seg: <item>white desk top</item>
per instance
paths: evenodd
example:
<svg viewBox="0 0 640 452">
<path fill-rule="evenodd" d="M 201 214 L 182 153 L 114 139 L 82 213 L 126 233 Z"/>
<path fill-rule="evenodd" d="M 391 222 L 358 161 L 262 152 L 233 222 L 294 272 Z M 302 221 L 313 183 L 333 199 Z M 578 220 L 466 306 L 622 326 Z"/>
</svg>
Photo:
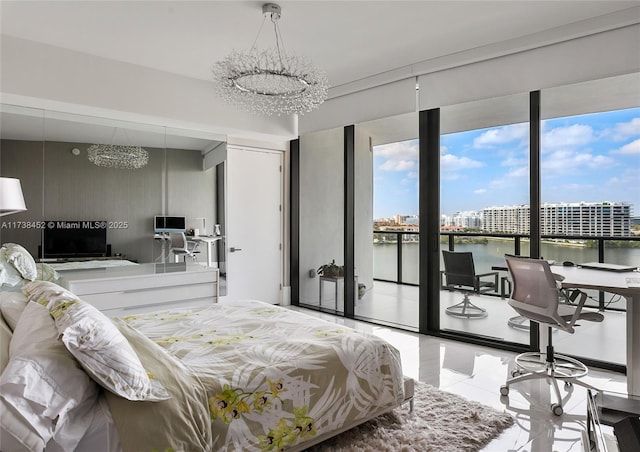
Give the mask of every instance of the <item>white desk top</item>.
<svg viewBox="0 0 640 452">
<path fill-rule="evenodd" d="M 562 282 L 562 286 L 566 288 L 579 288 L 599 290 L 626 295 L 636 295 L 640 294 L 640 287 L 628 287 L 627 278 L 636 278 L 640 277 L 640 272 L 619 272 L 602 270 L 588 269 L 575 266 L 573 267 L 568 267 L 560 265 L 554 265 L 550 267 L 552 272 L 560 275 L 565 278 Z"/>
</svg>

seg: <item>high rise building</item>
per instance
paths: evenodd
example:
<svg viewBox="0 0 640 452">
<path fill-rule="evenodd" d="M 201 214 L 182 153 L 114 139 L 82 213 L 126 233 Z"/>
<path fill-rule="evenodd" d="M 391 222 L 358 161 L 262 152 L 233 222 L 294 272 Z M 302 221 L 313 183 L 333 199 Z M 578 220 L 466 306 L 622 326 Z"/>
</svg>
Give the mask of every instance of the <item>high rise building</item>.
<svg viewBox="0 0 640 452">
<path fill-rule="evenodd" d="M 546 235 L 606 236 L 617 237 L 625 237 L 630 236 L 631 218 L 631 204 L 619 202 L 581 202 L 579 203 L 545 203 L 541 208 L 541 234 Z M 498 232 L 522 234 L 528 234 L 530 230 L 529 215 L 529 205 L 516 206 L 492 207 L 483 209 L 483 230 L 490 232 Z"/>
</svg>

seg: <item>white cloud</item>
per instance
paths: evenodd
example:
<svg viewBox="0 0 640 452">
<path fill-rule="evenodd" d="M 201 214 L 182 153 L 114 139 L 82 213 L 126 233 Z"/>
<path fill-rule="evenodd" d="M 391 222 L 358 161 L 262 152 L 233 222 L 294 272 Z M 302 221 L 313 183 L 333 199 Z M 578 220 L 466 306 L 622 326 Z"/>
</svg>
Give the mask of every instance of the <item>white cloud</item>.
<svg viewBox="0 0 640 452">
<path fill-rule="evenodd" d="M 622 154 L 629 155 L 640 154 L 640 138 L 639 138 L 625 145 L 624 145 L 620 148 L 611 152 L 613 154 Z"/>
<path fill-rule="evenodd" d="M 557 149 L 565 148 L 572 149 L 578 147 L 582 147 L 594 141 L 594 132 L 591 126 L 575 124 L 564 127 L 557 127 L 547 131 L 543 131 L 541 139 L 541 147 L 544 152 Z"/>
<path fill-rule="evenodd" d="M 448 149 L 448 147 L 444 145 L 441 145 L 440 148 L 440 154 L 443 155 L 447 153 Z"/>
<path fill-rule="evenodd" d="M 479 161 L 474 160 L 466 157 L 459 157 L 455 155 L 451 154 L 446 154 L 441 156 L 440 163 L 443 171 L 455 171 L 465 169 L 475 168 L 479 168 L 485 166 L 485 164 Z"/>
<path fill-rule="evenodd" d="M 377 157 L 384 157 L 395 160 L 417 160 L 419 157 L 419 149 L 417 141 L 414 140 L 410 141 L 406 141 L 374 146 L 374 155 Z"/>
<path fill-rule="evenodd" d="M 483 194 L 487 193 L 488 190 L 486 189 L 478 189 L 473 191 L 474 194 Z"/>
<path fill-rule="evenodd" d="M 500 165 L 504 167 L 524 166 L 528 166 L 529 161 L 527 157 L 517 157 L 513 155 L 509 155 L 508 157 L 501 161 Z"/>
<path fill-rule="evenodd" d="M 379 168 L 380 170 L 385 171 L 409 171 L 415 169 L 417 165 L 415 161 L 399 160 L 386 160 Z"/>
<path fill-rule="evenodd" d="M 559 150 L 548 155 L 541 161 L 542 172 L 543 176 L 553 176 L 565 174 L 575 174 L 581 172 L 585 169 L 597 169 L 601 170 L 615 166 L 616 162 L 613 158 L 601 155 L 595 155 L 588 153 L 565 150 Z"/>
<path fill-rule="evenodd" d="M 509 125 L 497 128 L 491 129 L 483 133 L 474 139 L 473 146 L 478 148 L 499 146 L 516 141 L 521 141 L 528 140 L 529 131 L 529 127 L 528 123 Z"/>
<path fill-rule="evenodd" d="M 418 166 L 418 159 L 419 153 L 417 141 L 414 140 L 387 144 L 374 147 L 374 157 L 386 159 L 378 168 L 382 171 L 394 171 L 396 172 L 416 170 Z"/>
<path fill-rule="evenodd" d="M 636 136 L 640 136 L 640 118 L 632 118 L 629 122 L 621 123 L 617 123 L 613 131 L 613 136 L 615 140 L 620 141 Z"/>
</svg>

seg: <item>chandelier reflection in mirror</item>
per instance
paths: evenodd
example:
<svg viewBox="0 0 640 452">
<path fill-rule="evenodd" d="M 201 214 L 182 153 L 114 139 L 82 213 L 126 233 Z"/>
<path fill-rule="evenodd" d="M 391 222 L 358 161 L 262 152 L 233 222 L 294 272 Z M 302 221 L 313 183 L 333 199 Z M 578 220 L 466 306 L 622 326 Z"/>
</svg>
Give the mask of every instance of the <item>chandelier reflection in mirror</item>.
<svg viewBox="0 0 640 452">
<path fill-rule="evenodd" d="M 213 76 L 220 96 L 228 103 L 257 114 L 276 115 L 309 112 L 323 103 L 327 96 L 328 84 L 326 73 L 314 65 L 308 58 L 288 55 L 285 50 L 278 24 L 281 14 L 281 7 L 273 3 L 265 3 L 262 8 L 264 19 L 253 45 L 247 52 L 233 51 L 223 60 L 216 63 L 213 68 Z M 267 18 L 273 23 L 276 47 L 262 50 L 257 49 L 256 43 Z"/>
<path fill-rule="evenodd" d="M 88 148 L 88 159 L 97 166 L 112 168 L 127 169 L 138 169 L 147 165 L 148 161 L 148 152 L 140 146 L 106 145 L 105 144 L 94 144 Z"/>
</svg>

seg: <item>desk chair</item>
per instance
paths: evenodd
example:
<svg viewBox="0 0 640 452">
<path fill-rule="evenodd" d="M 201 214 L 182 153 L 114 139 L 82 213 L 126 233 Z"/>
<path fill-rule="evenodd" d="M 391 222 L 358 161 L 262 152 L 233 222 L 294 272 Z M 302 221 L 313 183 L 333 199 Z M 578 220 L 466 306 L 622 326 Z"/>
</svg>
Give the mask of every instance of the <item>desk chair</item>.
<svg viewBox="0 0 640 452">
<path fill-rule="evenodd" d="M 474 264 L 472 252 L 457 252 L 442 250 L 445 270 L 440 273 L 445 277 L 445 283 L 441 286 L 445 289 L 453 290 L 463 292 L 464 296 L 463 301 L 455 305 L 447 307 L 444 311 L 448 314 L 455 317 L 470 318 L 481 318 L 487 315 L 486 310 L 471 303 L 469 299 L 469 294 L 474 293 L 479 294 L 488 291 L 495 291 L 498 286 L 498 277 L 499 273 L 497 271 L 479 274 L 476 274 Z M 481 278 L 492 277 L 494 281 L 482 281 Z"/>
<path fill-rule="evenodd" d="M 186 262 L 186 257 L 189 256 L 197 263 L 197 258 L 196 254 L 201 252 L 197 250 L 198 242 L 188 241 L 185 234 L 182 232 L 173 232 L 169 234 L 171 249 L 170 247 L 170 252 L 173 253 L 176 263 L 181 255 Z"/>
<path fill-rule="evenodd" d="M 573 300 L 578 300 L 576 306 L 560 303 L 562 295 L 558 282 L 561 277 L 553 274 L 547 261 L 534 259 L 507 257 L 506 261 L 513 284 L 512 296 L 508 302 L 521 316 L 548 327 L 549 338 L 546 352 L 529 352 L 518 355 L 515 360 L 517 368 L 512 371 L 512 376 L 500 389 L 501 395 L 508 396 L 510 385 L 521 381 L 544 378 L 554 389 L 558 402 L 551 405 L 551 409 L 554 415 L 563 415 L 562 399 L 558 385 L 558 380 L 564 381 L 566 387 L 576 384 L 597 391 L 593 386 L 579 380 L 588 373 L 587 367 L 579 361 L 567 356 L 555 354 L 552 342 L 552 328 L 558 329 L 573 334 L 576 321 L 583 320 L 601 322 L 604 316 L 597 312 L 582 310 L 588 295 L 578 290 L 573 290 L 570 296 Z"/>
</svg>

